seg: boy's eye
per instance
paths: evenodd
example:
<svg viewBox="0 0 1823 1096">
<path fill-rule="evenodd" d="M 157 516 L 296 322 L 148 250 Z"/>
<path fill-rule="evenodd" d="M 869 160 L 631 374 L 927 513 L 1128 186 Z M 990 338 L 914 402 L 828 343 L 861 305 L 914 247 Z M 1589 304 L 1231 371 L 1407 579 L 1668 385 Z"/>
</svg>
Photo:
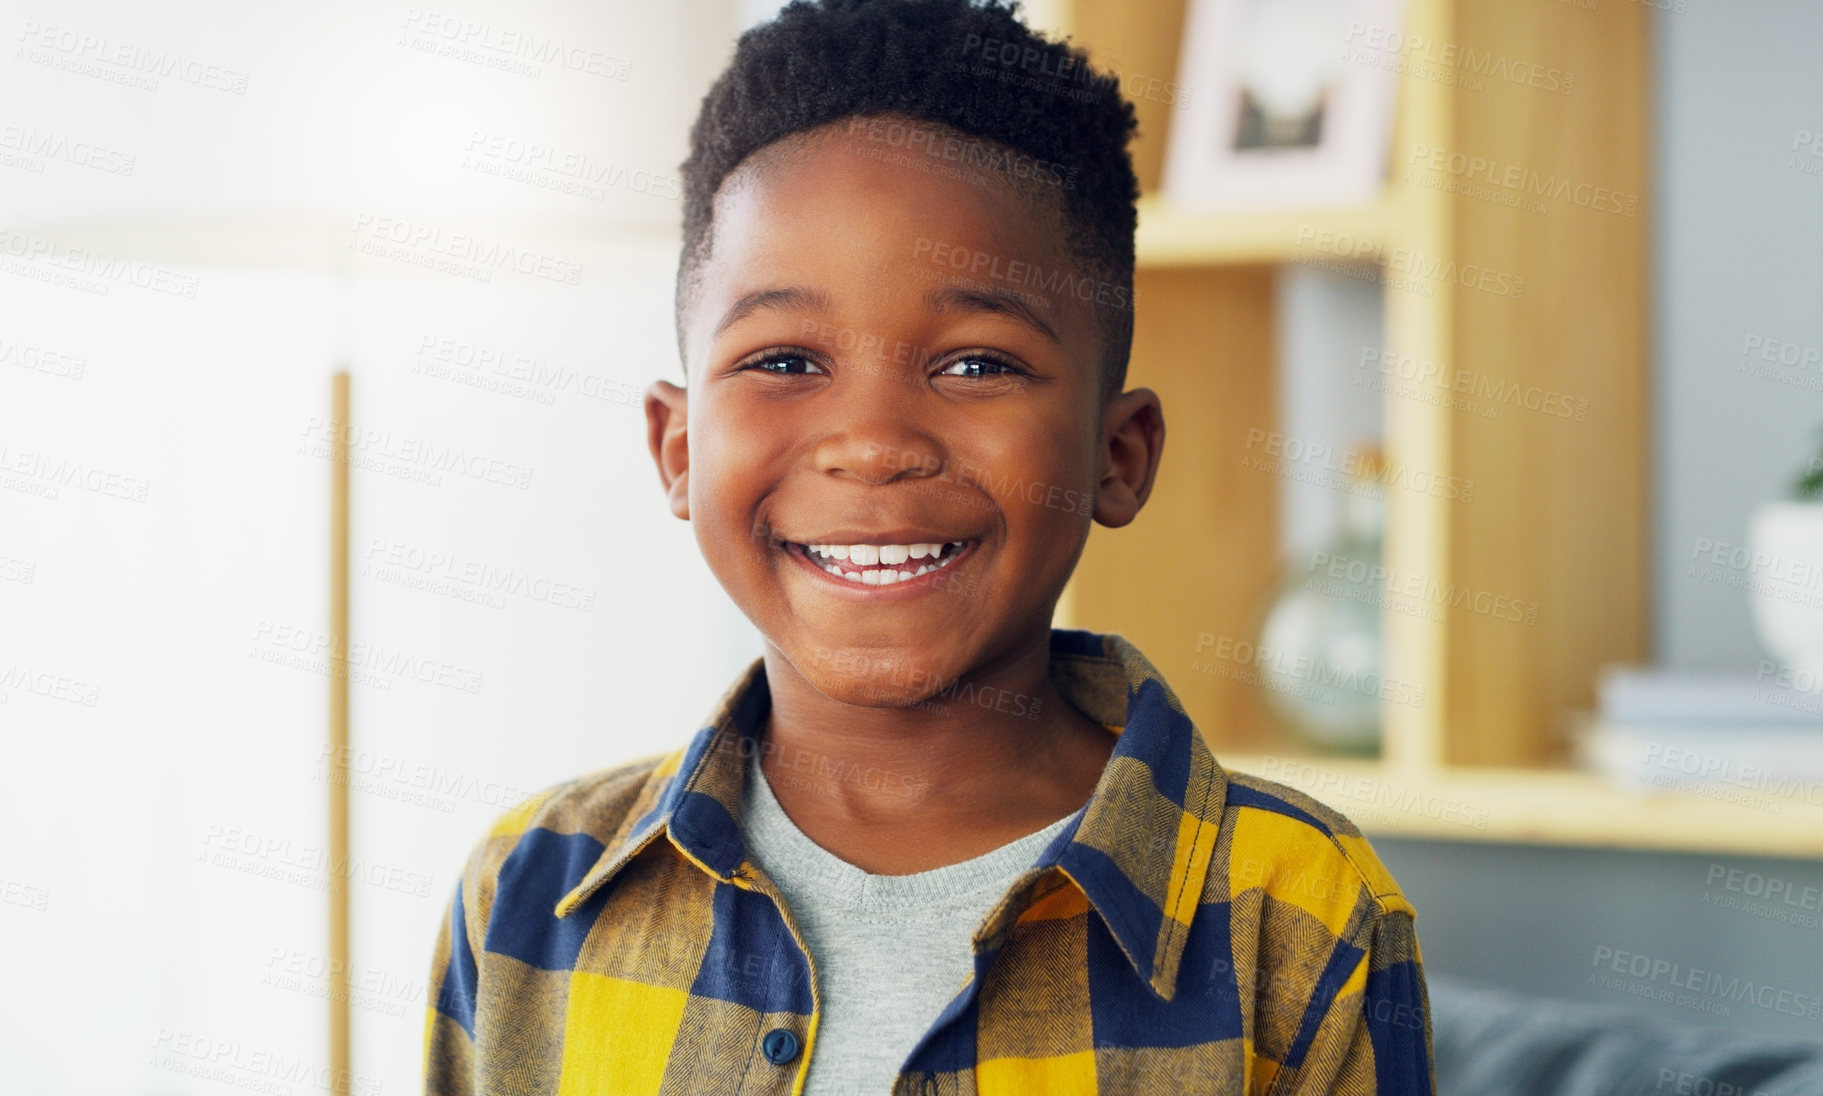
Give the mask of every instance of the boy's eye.
<svg viewBox="0 0 1823 1096">
<path fill-rule="evenodd" d="M 938 374 L 940 375 L 975 377 L 1001 376 L 1022 374 L 1022 370 L 1008 362 L 993 357 L 974 355 L 957 359 Z"/>
<path fill-rule="evenodd" d="M 742 368 L 756 368 L 762 371 L 784 375 L 822 373 L 821 369 L 804 354 L 791 352 L 773 352 L 755 359 Z"/>
</svg>

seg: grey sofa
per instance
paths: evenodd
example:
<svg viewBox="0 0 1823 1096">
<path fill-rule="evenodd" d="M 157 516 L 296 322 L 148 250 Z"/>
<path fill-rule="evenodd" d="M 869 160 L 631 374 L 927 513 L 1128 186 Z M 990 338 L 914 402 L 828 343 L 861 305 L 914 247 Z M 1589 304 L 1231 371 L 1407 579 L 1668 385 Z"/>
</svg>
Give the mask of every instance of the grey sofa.
<svg viewBox="0 0 1823 1096">
<path fill-rule="evenodd" d="M 1439 1096 L 1823 1096 L 1823 1044 L 1749 1036 L 1712 1026 L 1671 1024 L 1620 1007 L 1543 999 L 1454 979 L 1427 971 Z"/>
</svg>

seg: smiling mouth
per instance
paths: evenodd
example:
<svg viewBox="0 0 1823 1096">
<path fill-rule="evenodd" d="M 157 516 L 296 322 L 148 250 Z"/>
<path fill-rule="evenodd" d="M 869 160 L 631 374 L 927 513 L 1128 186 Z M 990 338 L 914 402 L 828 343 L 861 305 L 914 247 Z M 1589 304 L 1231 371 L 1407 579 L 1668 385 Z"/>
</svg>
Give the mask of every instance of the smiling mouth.
<svg viewBox="0 0 1823 1096">
<path fill-rule="evenodd" d="M 855 544 L 851 545 L 809 544 L 785 541 L 786 550 L 799 554 L 830 575 L 860 585 L 884 586 L 913 580 L 945 569 L 964 551 L 971 540 L 890 545 Z"/>
</svg>

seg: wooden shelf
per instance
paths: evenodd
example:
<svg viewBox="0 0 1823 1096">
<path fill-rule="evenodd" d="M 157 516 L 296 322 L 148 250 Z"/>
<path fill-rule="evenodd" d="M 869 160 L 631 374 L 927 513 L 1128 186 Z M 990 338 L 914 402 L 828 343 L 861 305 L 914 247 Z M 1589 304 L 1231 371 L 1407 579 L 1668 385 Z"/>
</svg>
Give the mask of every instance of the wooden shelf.
<svg viewBox="0 0 1823 1096">
<path fill-rule="evenodd" d="M 1353 209 L 1300 212 L 1271 211 L 1254 214 L 1202 214 L 1173 207 L 1159 195 L 1148 195 L 1140 201 L 1135 258 L 1140 269 L 1288 262 L 1316 254 L 1312 242 L 1321 234 L 1359 241 L 1383 253 L 1394 248 L 1405 235 L 1401 204 L 1395 191 L 1374 204 Z"/>
<path fill-rule="evenodd" d="M 1474 842 L 1539 844 L 1594 848 L 1717 853 L 1823 859 L 1823 808 L 1797 798 L 1777 798 L 1718 784 L 1710 791 L 1629 791 L 1596 774 L 1569 770 L 1451 767 L 1429 769 L 1313 756 L 1217 754 L 1225 769 L 1261 776 L 1300 790 L 1349 817 L 1369 838 L 1380 836 Z"/>
<path fill-rule="evenodd" d="M 1331 469 L 1290 455 L 1333 448 L 1337 438 L 1279 438 L 1279 271 L 1287 263 L 1319 265 L 1349 276 L 1380 260 L 1381 349 L 1409 367 L 1413 381 L 1380 389 L 1387 486 L 1383 563 L 1407 588 L 1423 590 L 1438 612 L 1382 614 L 1385 677 L 1423 688 L 1422 702 L 1384 704 L 1382 762 L 1311 761 L 1339 793 L 1328 800 L 1373 835 L 1823 857 L 1823 809 L 1801 802 L 1750 805 L 1687 794 L 1631 795 L 1597 776 L 1555 769 L 1563 713 L 1591 707 L 1598 667 L 1648 658 L 1649 493 L 1648 228 L 1650 221 L 1649 13 L 1637 5 L 1571 6 L 1403 0 L 1405 37 L 1439 44 L 1441 56 L 1524 57 L 1577 75 L 1574 96 L 1504 79 L 1462 80 L 1427 59 L 1400 76 L 1386 192 L 1366 208 L 1209 215 L 1174 207 L 1159 196 L 1166 145 L 1179 118 L 1165 103 L 1140 99 L 1134 163 L 1143 193 L 1138 222 L 1135 326 L 1128 386 L 1153 388 L 1165 405 L 1170 438 L 1147 508 L 1130 527 L 1090 537 L 1058 611 L 1062 625 L 1122 633 L 1156 664 L 1225 764 L 1285 782 L 1283 743 L 1243 654 L 1213 665 L 1209 650 L 1252 650 L 1282 562 L 1279 504 L 1286 478 L 1339 484 Z M 1072 35 L 1104 69 L 1171 80 L 1176 74 L 1186 0 L 1044 0 L 1044 20 Z M 1634 197 L 1640 213 L 1619 215 L 1558 199 L 1522 208 L 1482 182 L 1435 166 L 1426 149 L 1452 163 L 1500 165 L 1501 178 L 1576 180 Z M 1576 417 L 1548 413 L 1512 394 L 1550 395 Z M 1361 367 L 1356 350 L 1335 363 L 1339 385 Z M 1424 804 L 1456 804 L 1452 817 L 1431 817 Z M 1483 607 L 1526 606 L 1523 617 Z"/>
</svg>

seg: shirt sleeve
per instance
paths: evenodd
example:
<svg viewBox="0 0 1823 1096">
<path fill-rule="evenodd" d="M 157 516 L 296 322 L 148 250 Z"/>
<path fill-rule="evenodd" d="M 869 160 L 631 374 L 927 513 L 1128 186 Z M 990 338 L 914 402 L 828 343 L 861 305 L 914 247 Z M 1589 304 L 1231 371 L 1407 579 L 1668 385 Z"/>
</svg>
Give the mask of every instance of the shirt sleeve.
<svg viewBox="0 0 1823 1096">
<path fill-rule="evenodd" d="M 479 1090 L 475 1067 L 475 1023 L 478 977 L 477 952 L 485 930 L 485 911 L 476 911 L 467 897 L 476 894 L 477 870 L 486 842 L 472 855 L 447 907 L 434 946 L 428 989 L 425 1039 L 424 1092 L 429 1096 L 470 1096 Z"/>
<path fill-rule="evenodd" d="M 1383 909 L 1367 920 L 1352 940 L 1338 942 L 1329 977 L 1320 982 L 1301 1035 L 1296 1067 L 1279 1071 L 1269 1096 L 1435 1096 L 1432 1038 L 1427 994 L 1410 912 Z M 1332 994 L 1326 1009 L 1320 1002 L 1324 994 Z"/>
</svg>

